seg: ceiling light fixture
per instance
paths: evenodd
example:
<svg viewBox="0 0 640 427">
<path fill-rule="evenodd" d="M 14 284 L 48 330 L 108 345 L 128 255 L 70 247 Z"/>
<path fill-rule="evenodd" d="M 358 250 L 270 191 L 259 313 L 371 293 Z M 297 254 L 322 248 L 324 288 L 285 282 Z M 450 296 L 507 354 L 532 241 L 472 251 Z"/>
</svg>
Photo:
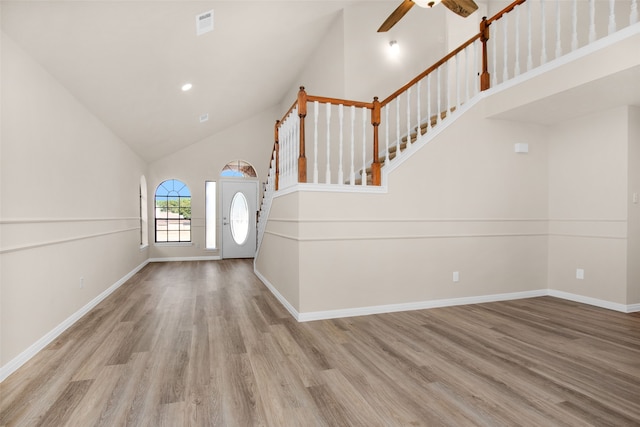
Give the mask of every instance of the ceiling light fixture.
<svg viewBox="0 0 640 427">
<path fill-rule="evenodd" d="M 181 87 L 182 91 L 184 91 L 185 92 L 190 90 L 193 86 L 191 83 L 187 83 L 185 84 Z"/>
<path fill-rule="evenodd" d="M 399 45 L 397 41 L 395 40 L 393 40 L 389 42 L 389 45 L 391 53 L 393 56 L 397 56 L 399 53 Z"/>
<path fill-rule="evenodd" d="M 423 8 L 427 8 L 428 7 L 430 8 L 434 6 L 439 3 L 440 3 L 441 0 L 413 0 L 414 3 L 419 6 Z"/>
</svg>

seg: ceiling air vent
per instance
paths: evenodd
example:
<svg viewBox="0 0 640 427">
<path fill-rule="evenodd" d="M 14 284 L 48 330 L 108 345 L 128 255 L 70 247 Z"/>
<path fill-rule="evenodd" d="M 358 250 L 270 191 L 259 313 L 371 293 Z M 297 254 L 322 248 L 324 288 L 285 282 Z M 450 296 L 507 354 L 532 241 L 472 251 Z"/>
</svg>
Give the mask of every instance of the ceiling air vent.
<svg viewBox="0 0 640 427">
<path fill-rule="evenodd" d="M 211 10 L 200 14 L 196 16 L 196 29 L 197 35 L 201 35 L 213 30 L 213 17 L 215 11 Z"/>
</svg>

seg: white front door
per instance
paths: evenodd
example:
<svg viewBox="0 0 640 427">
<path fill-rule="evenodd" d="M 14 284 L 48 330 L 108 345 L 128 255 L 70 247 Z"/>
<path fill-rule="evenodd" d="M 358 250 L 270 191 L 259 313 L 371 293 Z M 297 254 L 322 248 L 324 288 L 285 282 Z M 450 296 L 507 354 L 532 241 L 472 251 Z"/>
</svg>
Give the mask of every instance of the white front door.
<svg viewBox="0 0 640 427">
<path fill-rule="evenodd" d="M 257 203 L 258 181 L 221 181 L 222 203 L 222 258 L 254 258 L 256 249 Z"/>
</svg>

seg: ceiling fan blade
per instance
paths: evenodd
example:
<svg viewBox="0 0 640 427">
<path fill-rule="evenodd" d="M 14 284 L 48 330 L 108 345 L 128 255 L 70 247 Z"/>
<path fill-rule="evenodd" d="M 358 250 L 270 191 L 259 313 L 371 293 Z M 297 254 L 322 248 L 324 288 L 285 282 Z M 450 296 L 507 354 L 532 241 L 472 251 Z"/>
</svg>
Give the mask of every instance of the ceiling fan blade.
<svg viewBox="0 0 640 427">
<path fill-rule="evenodd" d="M 441 0 L 441 3 L 453 12 L 457 14 L 462 17 L 466 17 L 475 12 L 478 8 L 477 4 L 472 0 Z"/>
<path fill-rule="evenodd" d="M 412 0 L 404 0 L 392 13 L 384 22 L 377 31 L 380 32 L 385 32 L 392 28 L 409 10 L 413 7 L 414 3 Z"/>
</svg>

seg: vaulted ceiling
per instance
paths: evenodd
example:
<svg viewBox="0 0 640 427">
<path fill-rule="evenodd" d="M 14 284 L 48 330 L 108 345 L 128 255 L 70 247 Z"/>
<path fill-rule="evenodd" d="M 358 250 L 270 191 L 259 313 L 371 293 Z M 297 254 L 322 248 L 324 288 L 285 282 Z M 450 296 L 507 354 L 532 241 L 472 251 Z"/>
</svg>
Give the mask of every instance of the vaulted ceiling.
<svg viewBox="0 0 640 427">
<path fill-rule="evenodd" d="M 1 30 L 38 62 L 108 127 L 147 161 L 152 161 L 217 132 L 240 120 L 281 102 L 283 94 L 294 85 L 305 63 L 343 8 L 365 0 L 214 1 L 98 0 L 66 1 L 47 0 L 43 1 L 1 1 Z M 196 36 L 196 15 L 214 9 L 214 31 Z M 180 88 L 187 81 L 194 85 L 190 92 L 182 92 Z M 379 0 L 387 3 L 392 11 L 397 0 Z M 202 114 L 208 114 L 208 121 L 199 123 Z M 373 22 L 372 33 L 379 23 Z"/>
</svg>

